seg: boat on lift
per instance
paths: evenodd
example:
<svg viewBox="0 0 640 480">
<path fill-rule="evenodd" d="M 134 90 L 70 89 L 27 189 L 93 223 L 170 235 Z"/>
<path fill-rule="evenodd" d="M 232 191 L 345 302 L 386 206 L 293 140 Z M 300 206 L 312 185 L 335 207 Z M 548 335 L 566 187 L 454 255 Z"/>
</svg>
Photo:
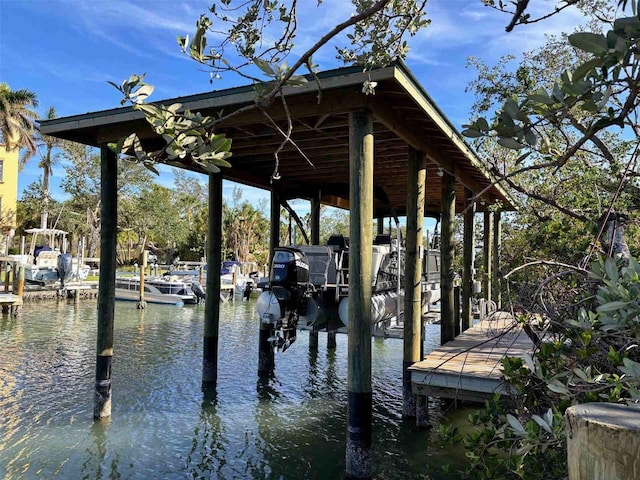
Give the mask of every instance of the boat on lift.
<svg viewBox="0 0 640 480">
<path fill-rule="evenodd" d="M 274 324 L 274 334 L 272 338 L 275 347 L 283 351 L 295 341 L 297 328 L 325 328 L 335 330 L 347 326 L 348 312 L 349 250 L 348 239 L 341 235 L 333 235 L 324 246 L 315 245 L 275 248 L 267 289 L 258 297 L 257 310 L 262 322 Z M 372 290 L 372 302 L 371 320 L 374 325 L 383 327 L 401 315 L 404 307 L 403 251 L 398 241 L 392 242 L 390 235 L 379 235 L 373 245 L 371 282 Z M 425 274 L 422 283 L 423 311 L 440 299 L 439 251 L 427 249 L 423 257 Z"/>
<path fill-rule="evenodd" d="M 47 285 L 53 284 L 59 281 L 63 285 L 70 280 L 86 280 L 91 267 L 82 263 L 80 259 L 72 257 L 67 251 L 67 231 L 53 228 L 26 228 L 25 233 L 31 235 L 29 250 L 26 254 L 24 252 L 19 255 L 12 255 L 11 258 L 25 268 L 25 281 L 32 284 Z"/>
</svg>

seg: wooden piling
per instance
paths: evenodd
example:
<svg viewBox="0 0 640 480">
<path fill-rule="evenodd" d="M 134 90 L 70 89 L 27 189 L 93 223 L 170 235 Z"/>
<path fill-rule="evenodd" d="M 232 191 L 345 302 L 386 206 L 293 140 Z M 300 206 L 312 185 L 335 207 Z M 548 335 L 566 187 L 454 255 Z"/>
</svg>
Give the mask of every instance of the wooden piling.
<svg viewBox="0 0 640 480">
<path fill-rule="evenodd" d="M 475 202 L 471 203 L 471 199 L 475 194 L 471 191 L 465 188 L 465 205 L 467 210 L 464 214 L 463 253 L 462 292 L 462 296 L 461 301 L 462 305 L 461 322 L 461 330 L 465 331 L 472 325 L 473 317 L 472 306 L 473 286 L 474 250 L 475 222 L 474 224 L 475 214 Z"/>
<path fill-rule="evenodd" d="M 568 408 L 566 412 L 567 428 L 568 471 L 570 480 L 634 480 L 638 478 L 638 467 L 640 463 L 640 409 L 631 406 L 608 403 L 589 403 Z"/>
<path fill-rule="evenodd" d="M 94 408 L 94 418 L 99 419 L 111 416 L 111 394 L 112 374 L 111 369 L 113 353 L 113 337 L 115 306 L 116 243 L 117 223 L 117 155 L 105 145 L 101 145 L 101 222 L 100 245 L 100 264 L 98 302 L 97 348 Z"/>
<path fill-rule="evenodd" d="M 493 215 L 493 240 L 492 245 L 493 249 L 492 254 L 492 289 L 493 299 L 495 302 L 498 309 L 502 308 L 501 307 L 500 269 L 500 260 L 501 238 L 501 211 L 496 211 Z"/>
<path fill-rule="evenodd" d="M 350 178 L 350 250 L 348 341 L 348 427 L 346 447 L 346 473 L 349 478 L 371 478 L 373 473 L 372 440 L 371 340 L 371 278 L 372 256 L 373 180 L 374 151 L 372 120 L 368 112 L 360 111 L 349 114 L 350 140 L 349 166 Z"/>
<path fill-rule="evenodd" d="M 205 317 L 204 322 L 202 387 L 206 390 L 217 387 L 218 343 L 220 312 L 220 268 L 222 261 L 222 253 L 221 249 L 222 239 L 222 174 L 209 174 L 208 208 L 209 214 L 207 239 L 209 239 L 207 246 L 207 272 L 205 298 Z"/>
<path fill-rule="evenodd" d="M 441 183 L 441 195 L 442 202 L 441 221 L 441 274 L 441 345 L 454 339 L 455 335 L 454 294 L 454 268 L 453 264 L 454 258 L 454 239 L 455 193 L 455 177 L 447 172 L 443 172 Z"/>
<path fill-rule="evenodd" d="M 17 295 L 22 297 L 24 293 L 25 273 L 25 269 L 24 265 L 20 265 L 18 268 L 17 272 L 17 276 L 18 280 L 17 283 L 17 288 L 13 293 Z"/>
<path fill-rule="evenodd" d="M 403 344 L 403 416 L 410 417 L 416 417 L 416 398 L 412 391 L 411 374 L 408 368 L 414 363 L 420 360 L 420 350 L 422 319 L 421 284 L 422 274 L 422 261 L 420 257 L 422 246 L 424 215 L 426 168 L 426 155 L 410 147 L 408 161 L 407 210 L 406 225 L 406 244 L 404 274 L 405 282 Z"/>
<path fill-rule="evenodd" d="M 484 216 L 484 222 L 483 257 L 484 274 L 483 283 L 484 297 L 486 301 L 492 301 L 492 287 L 493 277 L 492 273 L 493 263 L 492 255 L 494 250 L 493 245 L 493 240 L 494 236 L 493 231 L 493 226 L 494 222 L 493 219 L 494 213 L 485 209 Z"/>
<path fill-rule="evenodd" d="M 137 309 L 144 309 L 148 306 L 145 300 L 145 276 L 147 264 L 147 251 L 143 249 L 140 256 L 139 288 L 139 300 L 137 304 Z"/>
<path fill-rule="evenodd" d="M 320 193 L 319 190 L 311 200 L 310 211 L 310 223 L 311 245 L 319 245 L 320 241 L 320 216 L 321 204 Z M 318 349 L 318 345 L 319 341 L 318 336 L 318 329 L 314 326 L 309 332 L 309 349 L 314 351 Z"/>
<path fill-rule="evenodd" d="M 6 260 L 5 265 L 4 286 L 4 293 L 9 293 L 10 287 L 10 262 Z"/>
<path fill-rule="evenodd" d="M 424 395 L 416 395 L 416 427 L 421 428 L 429 428 L 428 403 L 428 397 Z"/>
<path fill-rule="evenodd" d="M 327 333 L 327 349 L 331 350 L 335 350 L 337 348 L 336 331 L 337 330 L 328 330 Z"/>
</svg>

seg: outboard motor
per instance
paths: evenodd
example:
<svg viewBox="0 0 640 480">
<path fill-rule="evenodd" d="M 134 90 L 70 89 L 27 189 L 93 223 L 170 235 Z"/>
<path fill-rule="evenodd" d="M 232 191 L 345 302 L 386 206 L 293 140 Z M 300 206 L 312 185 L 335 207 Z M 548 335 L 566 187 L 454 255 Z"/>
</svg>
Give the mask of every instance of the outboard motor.
<svg viewBox="0 0 640 480">
<path fill-rule="evenodd" d="M 197 299 L 198 303 L 199 303 L 205 299 L 205 291 L 200 283 L 196 281 L 192 282 L 191 288 Z"/>
<path fill-rule="evenodd" d="M 274 324 L 274 334 L 270 339 L 276 348 L 283 351 L 287 349 L 296 339 L 296 330 L 299 317 L 307 314 L 307 307 L 313 288 L 309 281 L 309 264 L 303 252 L 295 248 L 286 247 L 275 248 L 269 279 L 270 291 L 263 292 L 258 299 L 257 309 L 262 322 Z"/>
<path fill-rule="evenodd" d="M 272 292 L 273 292 L 284 310 L 290 310 L 295 308 L 301 297 L 307 290 L 309 286 L 309 266 L 304 253 L 297 249 L 286 247 L 277 247 L 275 251 L 270 273 L 270 283 Z"/>
<path fill-rule="evenodd" d="M 66 282 L 70 280 L 73 274 L 72 267 L 72 258 L 71 254 L 66 253 L 58 256 L 57 263 L 57 273 L 60 280 L 62 289 L 64 289 Z"/>
</svg>

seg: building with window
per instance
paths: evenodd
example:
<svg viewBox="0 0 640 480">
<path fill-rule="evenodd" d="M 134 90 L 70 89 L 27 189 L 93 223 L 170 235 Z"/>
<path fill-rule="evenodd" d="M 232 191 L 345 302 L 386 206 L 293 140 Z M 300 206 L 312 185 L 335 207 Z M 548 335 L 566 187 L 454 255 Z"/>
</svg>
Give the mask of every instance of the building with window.
<svg viewBox="0 0 640 480">
<path fill-rule="evenodd" d="M 12 230 L 16 228 L 16 212 L 18 183 L 19 149 L 15 149 L 8 151 L 3 144 L 0 144 L 0 232 L 3 236 L 12 234 Z"/>
</svg>

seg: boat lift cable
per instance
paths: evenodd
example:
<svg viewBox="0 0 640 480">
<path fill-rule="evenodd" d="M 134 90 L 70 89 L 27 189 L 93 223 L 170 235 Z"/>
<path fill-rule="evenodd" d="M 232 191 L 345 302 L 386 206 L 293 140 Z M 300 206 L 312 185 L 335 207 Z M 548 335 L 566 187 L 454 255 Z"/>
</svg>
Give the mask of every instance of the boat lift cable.
<svg viewBox="0 0 640 480">
<path fill-rule="evenodd" d="M 291 217 L 295 220 L 302 234 L 307 245 L 310 245 L 310 241 L 308 236 L 304 228 L 302 221 L 286 200 L 282 200 L 282 205 L 287 211 Z"/>
</svg>

